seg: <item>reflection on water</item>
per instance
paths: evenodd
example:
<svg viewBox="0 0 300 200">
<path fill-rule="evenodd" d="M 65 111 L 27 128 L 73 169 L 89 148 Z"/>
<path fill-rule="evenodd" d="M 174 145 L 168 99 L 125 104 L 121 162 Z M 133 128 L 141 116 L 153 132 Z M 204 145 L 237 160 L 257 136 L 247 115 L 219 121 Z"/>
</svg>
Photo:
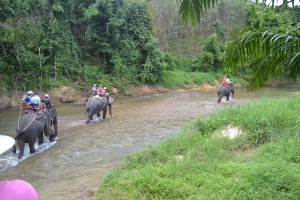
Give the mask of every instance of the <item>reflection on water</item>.
<svg viewBox="0 0 300 200">
<path fill-rule="evenodd" d="M 96 190 L 100 182 L 108 171 L 121 163 L 124 156 L 132 152 L 142 149 L 148 144 L 155 144 L 177 132 L 182 124 L 188 122 L 197 117 L 203 117 L 223 107 L 246 103 L 262 97 L 277 96 L 299 94 L 299 83 L 298 85 L 273 88 L 264 88 L 258 91 L 252 92 L 242 89 L 236 89 L 235 99 L 228 102 L 217 103 L 216 91 L 200 91 L 160 94 L 149 96 L 131 98 L 127 97 L 117 99 L 113 104 L 113 117 L 108 117 L 104 120 L 96 117 L 91 124 L 85 124 L 86 116 L 85 107 L 72 104 L 64 104 L 56 105 L 58 113 L 59 133 L 57 143 L 50 143 L 46 138 L 44 146 L 37 147 L 37 153 L 29 156 L 29 149 L 25 157 L 20 161 L 10 152 L 0 157 L 0 180 L 20 178 L 30 182 L 36 189 L 41 199 L 88 199 L 92 192 Z M 0 112 L 0 134 L 7 135 L 14 137 L 15 133 L 15 128 L 19 114 L 19 108 L 12 108 Z"/>
</svg>

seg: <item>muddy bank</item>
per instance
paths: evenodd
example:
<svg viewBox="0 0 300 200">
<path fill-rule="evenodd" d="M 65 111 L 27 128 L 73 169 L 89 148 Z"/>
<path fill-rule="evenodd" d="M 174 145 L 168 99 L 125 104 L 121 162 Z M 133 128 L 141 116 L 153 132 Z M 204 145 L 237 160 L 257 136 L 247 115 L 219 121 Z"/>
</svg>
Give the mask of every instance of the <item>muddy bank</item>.
<svg viewBox="0 0 300 200">
<path fill-rule="evenodd" d="M 121 96 L 133 96 L 131 97 L 137 96 L 150 95 L 160 93 L 173 92 L 187 90 L 197 90 L 201 89 L 206 90 L 215 90 L 217 86 L 213 86 L 208 84 L 197 86 L 198 85 L 193 86 L 187 86 L 183 88 L 175 89 L 169 89 L 162 87 L 157 87 L 150 85 L 145 85 L 141 87 L 132 87 L 128 88 L 126 92 L 120 91 L 116 88 L 112 88 L 108 91 L 113 98 L 115 99 Z M 40 95 L 42 99 L 46 93 L 49 94 L 52 103 L 64 103 L 85 104 L 87 98 L 91 96 L 91 92 L 82 92 L 68 86 L 62 86 L 51 91 L 40 91 Z M 0 110 L 10 107 L 18 106 L 18 104 L 21 99 L 22 95 L 26 94 L 26 92 L 21 92 L 15 91 L 12 96 L 4 95 L 0 96 Z"/>
</svg>

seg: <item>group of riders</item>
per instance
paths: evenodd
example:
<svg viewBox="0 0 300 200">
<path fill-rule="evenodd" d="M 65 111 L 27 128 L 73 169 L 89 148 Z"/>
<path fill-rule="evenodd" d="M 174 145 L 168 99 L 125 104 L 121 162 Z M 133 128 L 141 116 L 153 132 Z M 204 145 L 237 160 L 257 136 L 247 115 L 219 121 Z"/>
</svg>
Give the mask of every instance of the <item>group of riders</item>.
<svg viewBox="0 0 300 200">
<path fill-rule="evenodd" d="M 51 102 L 48 94 L 45 94 L 44 98 L 42 100 L 38 91 L 32 92 L 34 91 L 29 91 L 25 94 L 27 95 L 23 95 L 22 98 L 20 105 L 24 112 L 23 114 L 25 114 L 29 112 L 29 111 L 32 112 L 33 111 L 35 113 L 42 113 L 44 109 L 47 109 L 52 107 Z"/>
<path fill-rule="evenodd" d="M 109 93 L 106 93 L 107 88 L 102 86 L 102 85 L 101 83 L 97 89 L 97 85 L 95 84 L 94 83 L 91 92 L 92 90 L 92 97 L 105 97 L 108 103 L 110 103 L 110 100 Z"/>
<path fill-rule="evenodd" d="M 106 90 L 108 88 L 104 87 L 104 89 L 101 83 L 97 89 L 97 87 L 95 83 L 92 88 L 92 96 L 96 96 L 97 95 L 101 96 L 105 96 Z"/>
<path fill-rule="evenodd" d="M 48 94 L 45 94 L 44 98 L 42 99 L 41 99 L 39 91 L 34 91 L 36 92 L 31 91 L 28 91 L 25 96 L 24 94 L 22 97 L 22 99 L 20 104 L 20 108 L 22 108 L 24 112 L 24 114 L 28 112 L 28 111 L 32 111 L 36 113 L 38 112 L 42 112 L 44 109 L 51 108 L 51 102 Z M 97 89 L 96 84 L 94 84 L 92 90 L 92 97 L 97 96 L 106 98 L 107 102 L 110 102 L 109 95 L 106 91 L 107 88 L 102 86 L 102 84 L 101 83 Z"/>
<path fill-rule="evenodd" d="M 222 85 L 228 87 L 229 88 L 233 86 L 233 81 L 227 77 L 224 77 L 224 78 L 221 83 Z"/>
</svg>

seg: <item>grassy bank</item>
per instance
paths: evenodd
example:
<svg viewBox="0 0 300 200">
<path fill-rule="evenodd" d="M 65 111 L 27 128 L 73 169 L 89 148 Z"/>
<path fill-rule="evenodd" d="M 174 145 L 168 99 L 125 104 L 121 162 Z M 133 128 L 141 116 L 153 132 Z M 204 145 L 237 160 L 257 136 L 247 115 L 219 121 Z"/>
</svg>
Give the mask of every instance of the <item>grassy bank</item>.
<svg viewBox="0 0 300 200">
<path fill-rule="evenodd" d="M 129 155 L 123 165 L 107 174 L 100 186 L 97 195 L 97 199 L 298 199 L 300 195 L 300 115 L 300 95 L 292 97 L 276 99 L 266 99 L 246 105 L 230 107 L 213 114 L 206 118 L 195 119 L 191 124 L 185 125 L 177 135 L 166 140 L 157 146 L 148 146 L 145 150 Z M 240 134 L 233 139 L 223 137 L 221 131 L 229 125 L 240 129 Z"/>
</svg>

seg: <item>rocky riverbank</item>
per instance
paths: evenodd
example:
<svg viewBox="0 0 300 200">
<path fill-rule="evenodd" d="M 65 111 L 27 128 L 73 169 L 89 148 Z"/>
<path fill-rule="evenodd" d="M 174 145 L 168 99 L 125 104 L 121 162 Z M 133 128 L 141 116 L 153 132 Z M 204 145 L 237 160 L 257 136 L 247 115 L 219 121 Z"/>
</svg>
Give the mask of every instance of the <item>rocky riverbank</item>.
<svg viewBox="0 0 300 200">
<path fill-rule="evenodd" d="M 215 90 L 217 86 L 213 86 L 208 84 L 206 84 L 199 86 L 187 86 L 183 88 L 175 89 L 169 89 L 162 87 L 157 87 L 150 85 L 145 85 L 141 87 L 134 87 L 128 88 L 127 92 L 121 92 L 116 88 L 110 88 L 108 91 L 113 98 L 115 99 L 121 96 L 135 96 L 150 95 L 158 93 L 162 93 L 174 91 L 195 90 L 203 89 L 204 90 Z M 56 88 L 51 91 L 40 91 L 40 95 L 42 99 L 46 93 L 49 94 L 52 103 L 66 103 L 85 104 L 86 100 L 91 94 L 90 92 L 81 92 L 71 87 L 67 86 L 61 86 L 63 87 Z M 22 95 L 26 94 L 26 91 L 20 92 L 15 91 L 12 95 L 4 95 L 0 96 L 0 110 L 5 109 L 11 107 L 18 106 L 18 104 L 21 99 Z"/>
</svg>

